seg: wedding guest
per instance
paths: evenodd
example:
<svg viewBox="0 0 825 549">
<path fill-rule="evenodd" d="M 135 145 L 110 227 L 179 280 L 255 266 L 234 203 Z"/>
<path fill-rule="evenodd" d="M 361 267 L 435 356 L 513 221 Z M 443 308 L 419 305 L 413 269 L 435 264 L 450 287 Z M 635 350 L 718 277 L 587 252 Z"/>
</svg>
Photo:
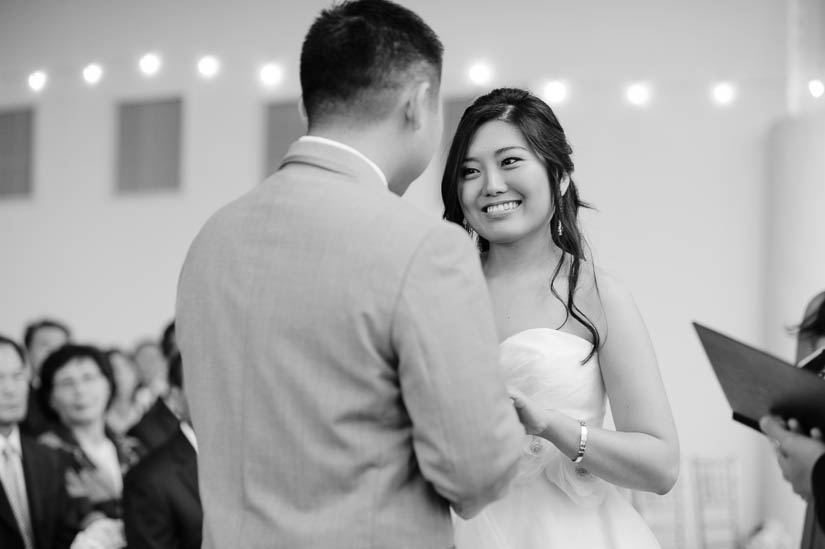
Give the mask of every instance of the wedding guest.
<svg viewBox="0 0 825 549">
<path fill-rule="evenodd" d="M 49 354 L 71 340 L 71 331 L 65 323 L 48 318 L 27 325 L 24 335 L 24 342 L 29 360 L 29 365 L 33 371 L 32 382 L 39 385 L 39 374 L 42 363 Z"/>
<path fill-rule="evenodd" d="M 136 345 L 132 354 L 132 358 L 137 367 L 139 382 L 136 399 L 140 406 L 147 410 L 155 403 L 156 399 L 167 392 L 168 364 L 158 343 L 153 340 L 143 340 Z"/>
<path fill-rule="evenodd" d="M 125 475 L 123 500 L 125 531 L 129 549 L 197 549 L 201 548 L 203 515 L 199 496 L 197 466 L 197 441 L 191 425 L 182 386 L 182 364 L 178 353 L 170 363 L 170 385 L 179 392 L 179 424 L 173 435 L 162 445 L 154 450 Z"/>
<path fill-rule="evenodd" d="M 64 549 L 69 547 L 78 529 L 78 509 L 67 492 L 64 480 L 68 463 L 58 452 L 42 445 L 20 431 L 19 424 L 26 412 L 30 373 L 25 363 L 23 351 L 17 343 L 0 334 L 0 546 L 4 549 Z"/>
<path fill-rule="evenodd" d="M 128 431 L 128 435 L 139 440 L 147 450 L 152 450 L 162 445 L 177 431 L 180 420 L 181 400 L 181 377 L 180 354 L 176 353 L 172 357 L 167 371 L 168 375 L 165 385 L 167 389 L 163 394 L 158 396 L 149 410 L 145 412 L 139 421 Z"/>
<path fill-rule="evenodd" d="M 105 427 L 105 414 L 114 397 L 114 380 L 111 367 L 104 354 L 92 346 L 68 344 L 49 355 L 42 366 L 40 399 L 44 409 L 55 420 L 55 426 L 40 437 L 41 442 L 64 453 L 69 458 L 71 467 L 67 482 L 69 493 L 80 500 L 86 507 L 85 524 L 101 517 L 120 519 L 122 514 L 121 503 L 124 473 L 139 460 L 142 452 L 139 442 L 132 438 L 115 435 Z"/>
<path fill-rule="evenodd" d="M 139 422 L 145 411 L 139 405 L 136 400 L 136 392 L 138 385 L 138 375 L 134 364 L 129 356 L 120 349 L 111 349 L 106 353 L 106 357 L 111 365 L 114 379 L 115 395 L 106 415 L 106 425 L 115 434 L 122 435 Z"/>
<path fill-rule="evenodd" d="M 24 341 L 31 370 L 31 377 L 26 419 L 21 423 L 21 429 L 30 436 L 37 437 L 51 427 L 48 417 L 42 410 L 37 395 L 40 385 L 40 369 L 43 362 L 49 354 L 71 340 L 71 332 L 67 325 L 54 319 L 46 318 L 27 325 L 24 334 Z"/>
<path fill-rule="evenodd" d="M 179 398 L 180 388 L 176 382 L 177 374 L 173 371 L 180 368 L 173 365 L 176 361 L 180 361 L 180 356 L 175 339 L 175 324 L 173 320 L 164 329 L 159 347 L 168 365 L 166 369 L 167 377 L 163 383 L 154 383 L 158 391 L 163 391 L 155 395 L 152 405 L 143 415 L 137 424 L 132 427 L 128 434 L 138 439 L 148 449 L 153 449 L 165 443 L 178 429 L 179 418 L 176 412 Z"/>
</svg>

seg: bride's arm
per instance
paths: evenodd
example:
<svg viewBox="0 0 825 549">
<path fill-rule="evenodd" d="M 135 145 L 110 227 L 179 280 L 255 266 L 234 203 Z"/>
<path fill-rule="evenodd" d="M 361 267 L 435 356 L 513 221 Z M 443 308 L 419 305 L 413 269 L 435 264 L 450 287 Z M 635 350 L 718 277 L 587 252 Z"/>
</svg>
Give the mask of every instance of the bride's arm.
<svg viewBox="0 0 825 549">
<path fill-rule="evenodd" d="M 645 325 L 630 293 L 612 277 L 600 273 L 599 284 L 605 318 L 608 328 L 603 346 L 598 353 L 602 373 L 617 431 L 588 426 L 585 455 L 581 463 L 587 470 L 609 482 L 629 488 L 663 494 L 669 491 L 677 480 L 679 465 L 679 445 L 670 407 L 664 388 L 653 348 Z M 534 415 L 532 431 L 555 445 L 567 456 L 575 458 L 578 452 L 581 430 L 579 420 L 554 411 L 525 410 L 523 401 L 516 397 L 516 404 L 522 418 L 530 412 Z"/>
</svg>

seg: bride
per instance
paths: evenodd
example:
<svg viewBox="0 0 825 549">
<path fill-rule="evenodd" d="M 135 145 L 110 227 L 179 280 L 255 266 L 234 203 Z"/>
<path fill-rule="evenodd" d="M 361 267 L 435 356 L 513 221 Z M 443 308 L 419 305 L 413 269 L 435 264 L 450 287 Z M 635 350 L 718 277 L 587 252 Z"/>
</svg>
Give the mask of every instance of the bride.
<svg viewBox="0 0 825 549">
<path fill-rule="evenodd" d="M 550 107 L 527 91 L 504 88 L 480 97 L 464 112 L 449 152 L 442 184 L 446 220 L 461 224 L 477 241 L 494 308 L 500 341 L 500 359 L 518 412 L 527 430 L 519 472 L 507 496 L 492 504 L 471 520 L 454 519 L 457 549 L 622 548 L 644 549 L 660 547 L 648 527 L 614 485 L 662 494 L 672 489 L 678 475 L 679 455 L 677 435 L 649 335 L 631 294 L 613 277 L 587 260 L 576 214 L 582 204 L 571 176 L 574 169 L 567 137 Z M 610 401 L 616 431 L 602 428 L 607 397 Z"/>
</svg>

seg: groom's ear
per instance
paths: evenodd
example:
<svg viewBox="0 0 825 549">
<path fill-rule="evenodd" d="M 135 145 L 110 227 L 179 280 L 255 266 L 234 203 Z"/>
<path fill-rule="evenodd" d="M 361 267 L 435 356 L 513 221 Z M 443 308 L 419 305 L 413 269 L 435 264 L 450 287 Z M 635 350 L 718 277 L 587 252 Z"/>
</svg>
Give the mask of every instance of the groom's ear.
<svg viewBox="0 0 825 549">
<path fill-rule="evenodd" d="M 422 127 L 425 115 L 430 106 L 430 82 L 426 81 L 417 81 L 409 87 L 404 95 L 403 104 L 403 110 L 405 121 L 413 130 L 417 131 Z"/>
<path fill-rule="evenodd" d="M 298 109 L 300 118 L 304 126 L 305 130 L 308 128 L 308 118 L 305 105 L 303 100 L 303 96 L 301 95 L 298 101 Z"/>
</svg>

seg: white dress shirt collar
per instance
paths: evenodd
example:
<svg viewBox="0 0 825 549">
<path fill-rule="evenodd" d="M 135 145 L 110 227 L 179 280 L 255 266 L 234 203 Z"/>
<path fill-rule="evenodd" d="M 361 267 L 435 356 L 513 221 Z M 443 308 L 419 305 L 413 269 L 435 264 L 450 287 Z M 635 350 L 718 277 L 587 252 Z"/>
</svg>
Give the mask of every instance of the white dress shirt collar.
<svg viewBox="0 0 825 549">
<path fill-rule="evenodd" d="M 18 457 L 22 457 L 22 449 L 19 428 L 16 424 L 10 433 L 7 437 L 0 435 L 0 456 L 5 447 L 10 447 Z"/>
<path fill-rule="evenodd" d="M 323 137 L 306 135 L 299 138 L 299 141 L 308 142 L 323 143 L 349 152 L 357 156 L 363 160 L 377 173 L 384 185 L 388 188 L 388 182 L 386 177 L 382 170 L 370 159 L 365 155 L 356 149 L 350 146 L 335 140 Z"/>
<path fill-rule="evenodd" d="M 180 428 L 184 435 L 190 443 L 197 453 L 198 451 L 198 446 L 196 436 L 194 431 L 190 424 L 183 420 L 180 424 Z"/>
</svg>

